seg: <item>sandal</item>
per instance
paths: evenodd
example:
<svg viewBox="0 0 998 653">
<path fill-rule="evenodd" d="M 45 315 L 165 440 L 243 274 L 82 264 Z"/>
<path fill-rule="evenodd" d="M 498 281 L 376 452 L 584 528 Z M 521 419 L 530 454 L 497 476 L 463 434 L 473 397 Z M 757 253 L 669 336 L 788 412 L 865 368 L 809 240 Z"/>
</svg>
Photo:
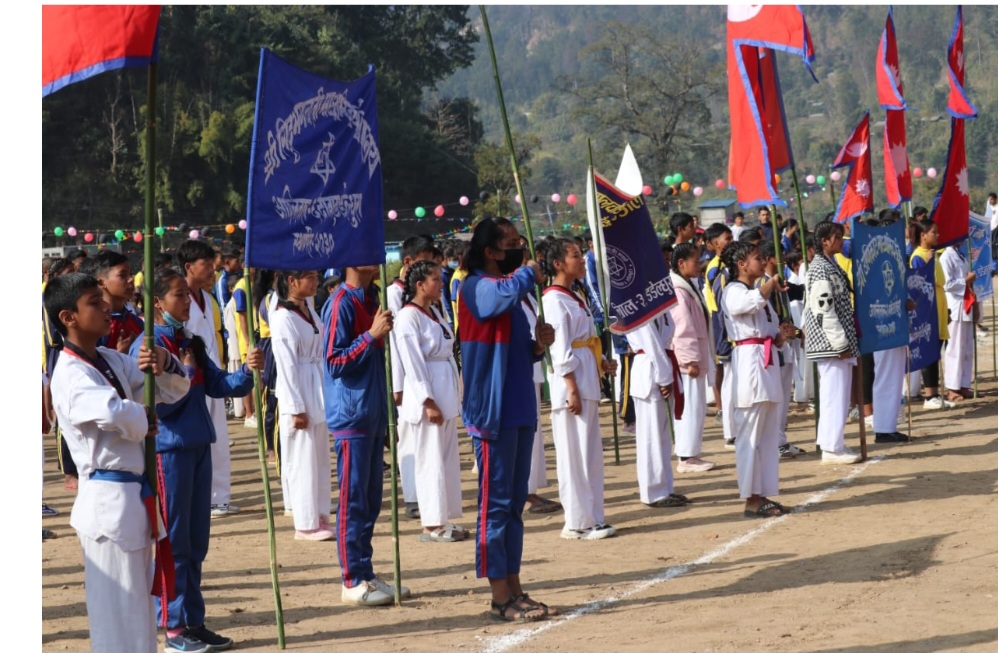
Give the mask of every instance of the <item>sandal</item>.
<svg viewBox="0 0 998 653">
<path fill-rule="evenodd" d="M 545 617 L 550 616 L 558 616 L 560 613 L 557 608 L 551 608 L 544 603 L 536 601 L 530 598 L 528 593 L 525 592 L 516 598 L 522 603 L 525 603 L 534 608 L 538 608 L 542 609 Z"/>
<path fill-rule="evenodd" d="M 448 543 L 462 541 L 464 537 L 456 533 L 452 527 L 449 525 L 445 527 L 440 527 L 429 532 L 424 532 L 419 535 L 419 542 L 425 542 Z"/>
<path fill-rule="evenodd" d="M 546 514 L 556 512 L 562 510 L 562 505 L 559 503 L 542 497 L 538 497 L 539 502 L 531 505 L 527 512 L 534 514 Z"/>
<path fill-rule="evenodd" d="M 671 507 L 682 507 L 688 505 L 690 502 L 688 498 L 682 495 L 676 494 L 670 494 L 668 497 L 658 500 L 646 505 L 650 507 L 662 508 Z"/>
<path fill-rule="evenodd" d="M 965 401 L 966 398 L 959 392 L 956 392 L 951 390 L 947 392 L 946 400 L 955 403 L 959 403 Z"/>
<path fill-rule="evenodd" d="M 406 503 L 405 513 L 408 518 L 416 520 L 420 518 L 420 513 L 418 503 L 412 502 L 414 503 Z"/>
<path fill-rule="evenodd" d="M 545 619 L 547 615 L 538 608 L 531 606 L 527 608 L 518 608 L 514 607 L 518 602 L 518 597 L 512 595 L 505 603 L 501 604 L 491 601 L 490 616 L 495 620 L 505 622 L 530 622 L 539 621 Z"/>
<path fill-rule="evenodd" d="M 793 512 L 793 508 L 789 508 L 778 502 L 772 499 L 764 498 L 764 501 L 773 504 L 779 508 L 782 514 L 789 514 Z"/>
<path fill-rule="evenodd" d="M 755 510 L 744 510 L 744 516 L 747 518 L 765 518 L 778 517 L 784 514 L 783 507 L 777 503 L 769 500 L 763 503 Z"/>
</svg>

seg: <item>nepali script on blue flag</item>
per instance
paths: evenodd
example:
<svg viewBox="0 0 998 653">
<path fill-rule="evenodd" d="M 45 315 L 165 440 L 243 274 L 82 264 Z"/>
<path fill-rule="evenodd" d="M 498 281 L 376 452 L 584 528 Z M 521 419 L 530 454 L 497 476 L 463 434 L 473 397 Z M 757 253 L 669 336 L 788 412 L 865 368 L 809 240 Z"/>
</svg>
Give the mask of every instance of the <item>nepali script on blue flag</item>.
<svg viewBox="0 0 998 653">
<path fill-rule="evenodd" d="M 382 175 L 375 96 L 375 75 L 373 71 L 353 82 L 333 81 L 298 69 L 264 48 L 261 55 L 249 180 L 246 240 L 246 264 L 251 267 L 295 270 L 384 264 L 385 260 L 384 234 L 382 220 Z"/>
<path fill-rule="evenodd" d="M 613 333 L 623 334 L 639 327 L 666 311 L 676 300 L 675 293 L 643 195 L 632 196 L 621 191 L 599 174 L 594 174 L 596 192 L 610 278 L 609 302 L 611 315 L 609 328 Z"/>
<path fill-rule="evenodd" d="M 976 274 L 976 279 L 973 284 L 973 291 L 978 301 L 993 297 L 993 280 L 992 276 L 993 264 L 991 246 L 990 223 L 981 216 L 971 212 L 970 217 L 969 235 L 971 252 L 970 261 L 971 270 Z"/>
<path fill-rule="evenodd" d="M 855 304 L 860 330 L 860 351 L 864 354 L 908 345 L 908 323 L 906 307 L 907 294 L 905 284 L 907 269 L 904 244 L 905 224 L 900 221 L 884 226 L 871 226 L 857 220 L 854 224 L 852 235 L 852 268 L 855 287 Z"/>
<path fill-rule="evenodd" d="M 915 308 L 908 313 L 909 325 L 910 370 L 914 372 L 934 363 L 940 359 L 940 348 L 935 287 L 935 265 L 928 265 L 917 269 L 909 269 L 907 278 L 908 296 L 915 302 Z"/>
</svg>

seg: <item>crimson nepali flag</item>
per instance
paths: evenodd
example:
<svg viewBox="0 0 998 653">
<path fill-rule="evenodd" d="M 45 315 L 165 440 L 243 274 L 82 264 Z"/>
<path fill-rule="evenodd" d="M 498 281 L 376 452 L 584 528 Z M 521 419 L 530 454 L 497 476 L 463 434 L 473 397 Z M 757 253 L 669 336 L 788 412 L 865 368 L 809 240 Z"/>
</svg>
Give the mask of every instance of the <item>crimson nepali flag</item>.
<svg viewBox="0 0 998 653">
<path fill-rule="evenodd" d="M 870 147 L 869 112 L 867 111 L 842 149 L 831 168 L 847 167 L 848 171 L 845 183 L 837 205 L 833 220 L 837 223 L 844 223 L 862 214 L 872 212 L 874 205 L 872 191 L 872 171 Z"/>
<path fill-rule="evenodd" d="M 799 7 L 788 6 L 729 5 L 727 25 L 727 70 L 731 133 L 728 177 L 729 185 L 737 190 L 738 199 L 742 209 L 773 204 L 787 206 L 774 189 L 774 173 L 787 169 L 793 165 L 775 59 L 776 50 L 800 55 L 809 71 L 814 52 L 809 32 Z"/>
<path fill-rule="evenodd" d="M 124 67 L 145 66 L 156 60 L 158 23 L 161 7 L 132 5 L 98 6 L 42 5 L 42 51 L 43 97 L 71 84 L 103 72 Z"/>
<path fill-rule="evenodd" d="M 885 25 L 878 48 L 876 74 L 878 97 L 881 107 L 887 110 L 884 129 L 883 150 L 887 204 L 894 209 L 912 198 L 912 181 L 906 147 L 906 128 L 904 111 L 907 107 L 903 93 L 892 8 L 889 8 Z"/>
<path fill-rule="evenodd" d="M 967 98 L 964 88 L 964 60 L 962 7 L 958 6 L 955 22 L 948 49 L 948 74 L 950 82 L 950 90 L 947 109 L 951 116 L 951 137 L 948 150 L 946 168 L 940 189 L 935 198 L 930 218 L 937 226 L 939 233 L 939 248 L 950 246 L 965 239 L 969 232 L 969 185 L 965 143 L 964 118 L 976 118 L 977 111 Z"/>
</svg>

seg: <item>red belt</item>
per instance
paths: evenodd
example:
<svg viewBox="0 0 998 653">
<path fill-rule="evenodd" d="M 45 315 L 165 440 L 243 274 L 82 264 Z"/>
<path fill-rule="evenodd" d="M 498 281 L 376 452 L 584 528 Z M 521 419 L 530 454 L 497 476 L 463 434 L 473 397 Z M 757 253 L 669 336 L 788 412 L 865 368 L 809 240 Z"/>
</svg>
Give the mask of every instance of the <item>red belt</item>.
<svg viewBox="0 0 998 653">
<path fill-rule="evenodd" d="M 772 349 L 773 341 L 772 336 L 768 336 L 763 338 L 756 337 L 735 341 L 735 345 L 764 345 L 764 367 L 770 367 L 773 363 Z"/>
<path fill-rule="evenodd" d="M 673 350 L 664 350 L 672 365 L 673 375 L 673 383 L 674 413 L 675 419 L 681 419 L 684 412 L 685 400 L 681 379 L 678 360 Z M 636 350 L 634 355 L 645 354 L 645 350 Z"/>
</svg>

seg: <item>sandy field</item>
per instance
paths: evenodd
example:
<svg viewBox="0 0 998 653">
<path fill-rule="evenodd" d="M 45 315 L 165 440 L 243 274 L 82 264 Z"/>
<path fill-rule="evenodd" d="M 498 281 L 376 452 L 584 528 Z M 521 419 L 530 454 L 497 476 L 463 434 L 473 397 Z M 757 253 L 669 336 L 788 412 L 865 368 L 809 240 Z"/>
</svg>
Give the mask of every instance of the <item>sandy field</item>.
<svg viewBox="0 0 998 653">
<path fill-rule="evenodd" d="M 562 514 L 527 515 L 522 579 L 531 596 L 561 609 L 563 616 L 535 624 L 502 624 L 488 618 L 488 585 L 475 577 L 473 543 L 420 543 L 418 522 L 401 517 L 399 542 L 403 581 L 414 593 L 401 607 L 355 608 L 340 604 L 340 574 L 334 543 L 295 542 L 292 520 L 283 516 L 280 483 L 269 466 L 276 524 L 280 590 L 289 651 L 998 651 L 998 394 L 991 339 L 979 343 L 979 397 L 950 410 L 924 411 L 915 403 L 911 444 L 875 445 L 869 432 L 869 461 L 854 466 L 820 466 L 814 447 L 814 417 L 800 408 L 791 413 L 789 439 L 810 453 L 780 465 L 781 502 L 798 510 L 779 519 L 745 519 L 737 492 L 733 451 L 724 451 L 720 426 L 708 416 L 703 455 L 718 465 L 708 473 L 676 475 L 676 490 L 694 499 L 687 508 L 648 508 L 638 500 L 632 435 L 620 433 L 620 464 L 615 466 L 609 405 L 601 408 L 606 459 L 606 511 L 619 536 L 595 542 L 561 540 Z M 203 578 L 208 627 L 235 638 L 238 650 L 278 650 L 274 597 L 270 575 L 267 524 L 255 434 L 231 421 L 233 499 L 241 513 L 212 521 L 212 538 Z M 62 514 L 42 520 L 59 538 L 42 543 L 42 650 L 77 651 L 89 649 L 80 546 L 68 521 L 74 495 L 65 490 L 55 463 L 54 438 L 48 438 L 44 499 Z M 374 539 L 376 572 L 391 578 L 392 547 L 388 481 L 385 506 Z M 474 529 L 476 491 L 470 443 L 462 433 L 463 525 Z M 549 485 L 541 494 L 558 499 L 549 419 L 544 415 Z M 858 448 L 858 424 L 848 425 L 847 441 Z"/>
</svg>

